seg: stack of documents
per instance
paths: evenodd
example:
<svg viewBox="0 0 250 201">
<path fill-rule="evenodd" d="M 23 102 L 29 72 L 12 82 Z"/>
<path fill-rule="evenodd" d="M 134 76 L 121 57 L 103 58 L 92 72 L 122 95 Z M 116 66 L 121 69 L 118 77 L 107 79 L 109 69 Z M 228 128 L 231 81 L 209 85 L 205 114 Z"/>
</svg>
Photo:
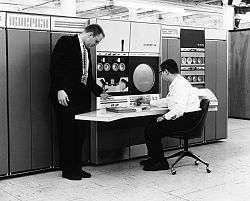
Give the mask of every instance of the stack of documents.
<svg viewBox="0 0 250 201">
<path fill-rule="evenodd" d="M 106 111 L 119 113 L 123 113 L 136 112 L 136 109 L 131 107 L 108 107 L 107 106 Z"/>
<path fill-rule="evenodd" d="M 197 92 L 200 99 L 208 99 L 210 100 L 209 109 L 210 111 L 213 110 L 217 111 L 218 101 L 218 100 L 214 94 L 210 89 L 206 88 L 200 88 L 202 89 L 197 89 Z"/>
</svg>

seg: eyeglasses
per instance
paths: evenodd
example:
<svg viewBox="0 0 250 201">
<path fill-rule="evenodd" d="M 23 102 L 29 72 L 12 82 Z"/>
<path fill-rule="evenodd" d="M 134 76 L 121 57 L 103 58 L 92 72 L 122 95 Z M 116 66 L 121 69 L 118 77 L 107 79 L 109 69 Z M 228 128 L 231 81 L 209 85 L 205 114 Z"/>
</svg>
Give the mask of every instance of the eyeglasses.
<svg viewBox="0 0 250 201">
<path fill-rule="evenodd" d="M 167 73 L 168 76 L 169 72 L 165 70 L 159 70 L 159 74 L 163 73 Z"/>
<path fill-rule="evenodd" d="M 95 38 L 95 44 L 97 44 L 101 42 L 99 40 Z"/>
</svg>

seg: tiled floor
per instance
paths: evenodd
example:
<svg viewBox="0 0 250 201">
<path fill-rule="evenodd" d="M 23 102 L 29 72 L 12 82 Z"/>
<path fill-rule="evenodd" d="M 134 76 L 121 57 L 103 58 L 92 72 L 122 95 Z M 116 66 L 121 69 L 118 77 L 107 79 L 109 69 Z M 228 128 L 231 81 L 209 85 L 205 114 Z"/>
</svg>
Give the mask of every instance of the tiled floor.
<svg viewBox="0 0 250 201">
<path fill-rule="evenodd" d="M 172 176 L 169 171 L 148 172 L 142 171 L 142 167 L 138 164 L 139 160 L 128 161 L 109 165 L 93 167 L 83 167 L 92 173 L 93 177 L 89 179 L 84 179 L 80 181 L 71 181 L 61 178 L 61 172 L 52 172 L 2 180 L 0 182 L 0 201 L 250 201 L 250 121 L 234 119 L 229 119 L 228 139 L 220 142 L 202 146 L 192 147 L 191 150 L 200 155 L 205 161 L 209 162 L 212 171 L 210 174 L 206 173 L 204 166 L 200 164 L 199 166 L 190 165 L 193 161 L 189 159 L 185 159 L 180 162 L 181 168 L 176 168 L 177 174 Z"/>
</svg>

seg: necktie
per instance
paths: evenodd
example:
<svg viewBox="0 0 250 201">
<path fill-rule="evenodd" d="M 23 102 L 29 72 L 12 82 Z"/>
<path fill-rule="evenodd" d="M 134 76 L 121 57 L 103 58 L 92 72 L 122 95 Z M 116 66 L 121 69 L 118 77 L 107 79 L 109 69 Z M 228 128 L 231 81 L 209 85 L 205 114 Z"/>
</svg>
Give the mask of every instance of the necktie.
<svg viewBox="0 0 250 201">
<path fill-rule="evenodd" d="M 82 59 L 82 69 L 83 73 L 81 79 L 81 84 L 82 82 L 85 86 L 87 84 L 88 72 L 88 53 L 86 48 L 83 44 Z"/>
</svg>

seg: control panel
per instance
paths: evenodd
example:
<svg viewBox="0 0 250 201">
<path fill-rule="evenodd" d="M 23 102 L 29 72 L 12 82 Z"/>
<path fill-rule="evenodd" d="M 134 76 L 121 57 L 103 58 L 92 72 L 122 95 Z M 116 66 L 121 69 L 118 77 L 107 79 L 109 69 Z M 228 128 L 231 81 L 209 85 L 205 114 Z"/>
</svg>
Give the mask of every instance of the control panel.
<svg viewBox="0 0 250 201">
<path fill-rule="evenodd" d="M 99 52 L 97 55 L 97 84 L 103 88 L 107 92 L 112 95 L 123 95 L 128 94 L 128 77 L 129 73 L 128 64 L 129 62 L 128 57 L 128 53 L 121 53 L 103 52 Z"/>
</svg>

